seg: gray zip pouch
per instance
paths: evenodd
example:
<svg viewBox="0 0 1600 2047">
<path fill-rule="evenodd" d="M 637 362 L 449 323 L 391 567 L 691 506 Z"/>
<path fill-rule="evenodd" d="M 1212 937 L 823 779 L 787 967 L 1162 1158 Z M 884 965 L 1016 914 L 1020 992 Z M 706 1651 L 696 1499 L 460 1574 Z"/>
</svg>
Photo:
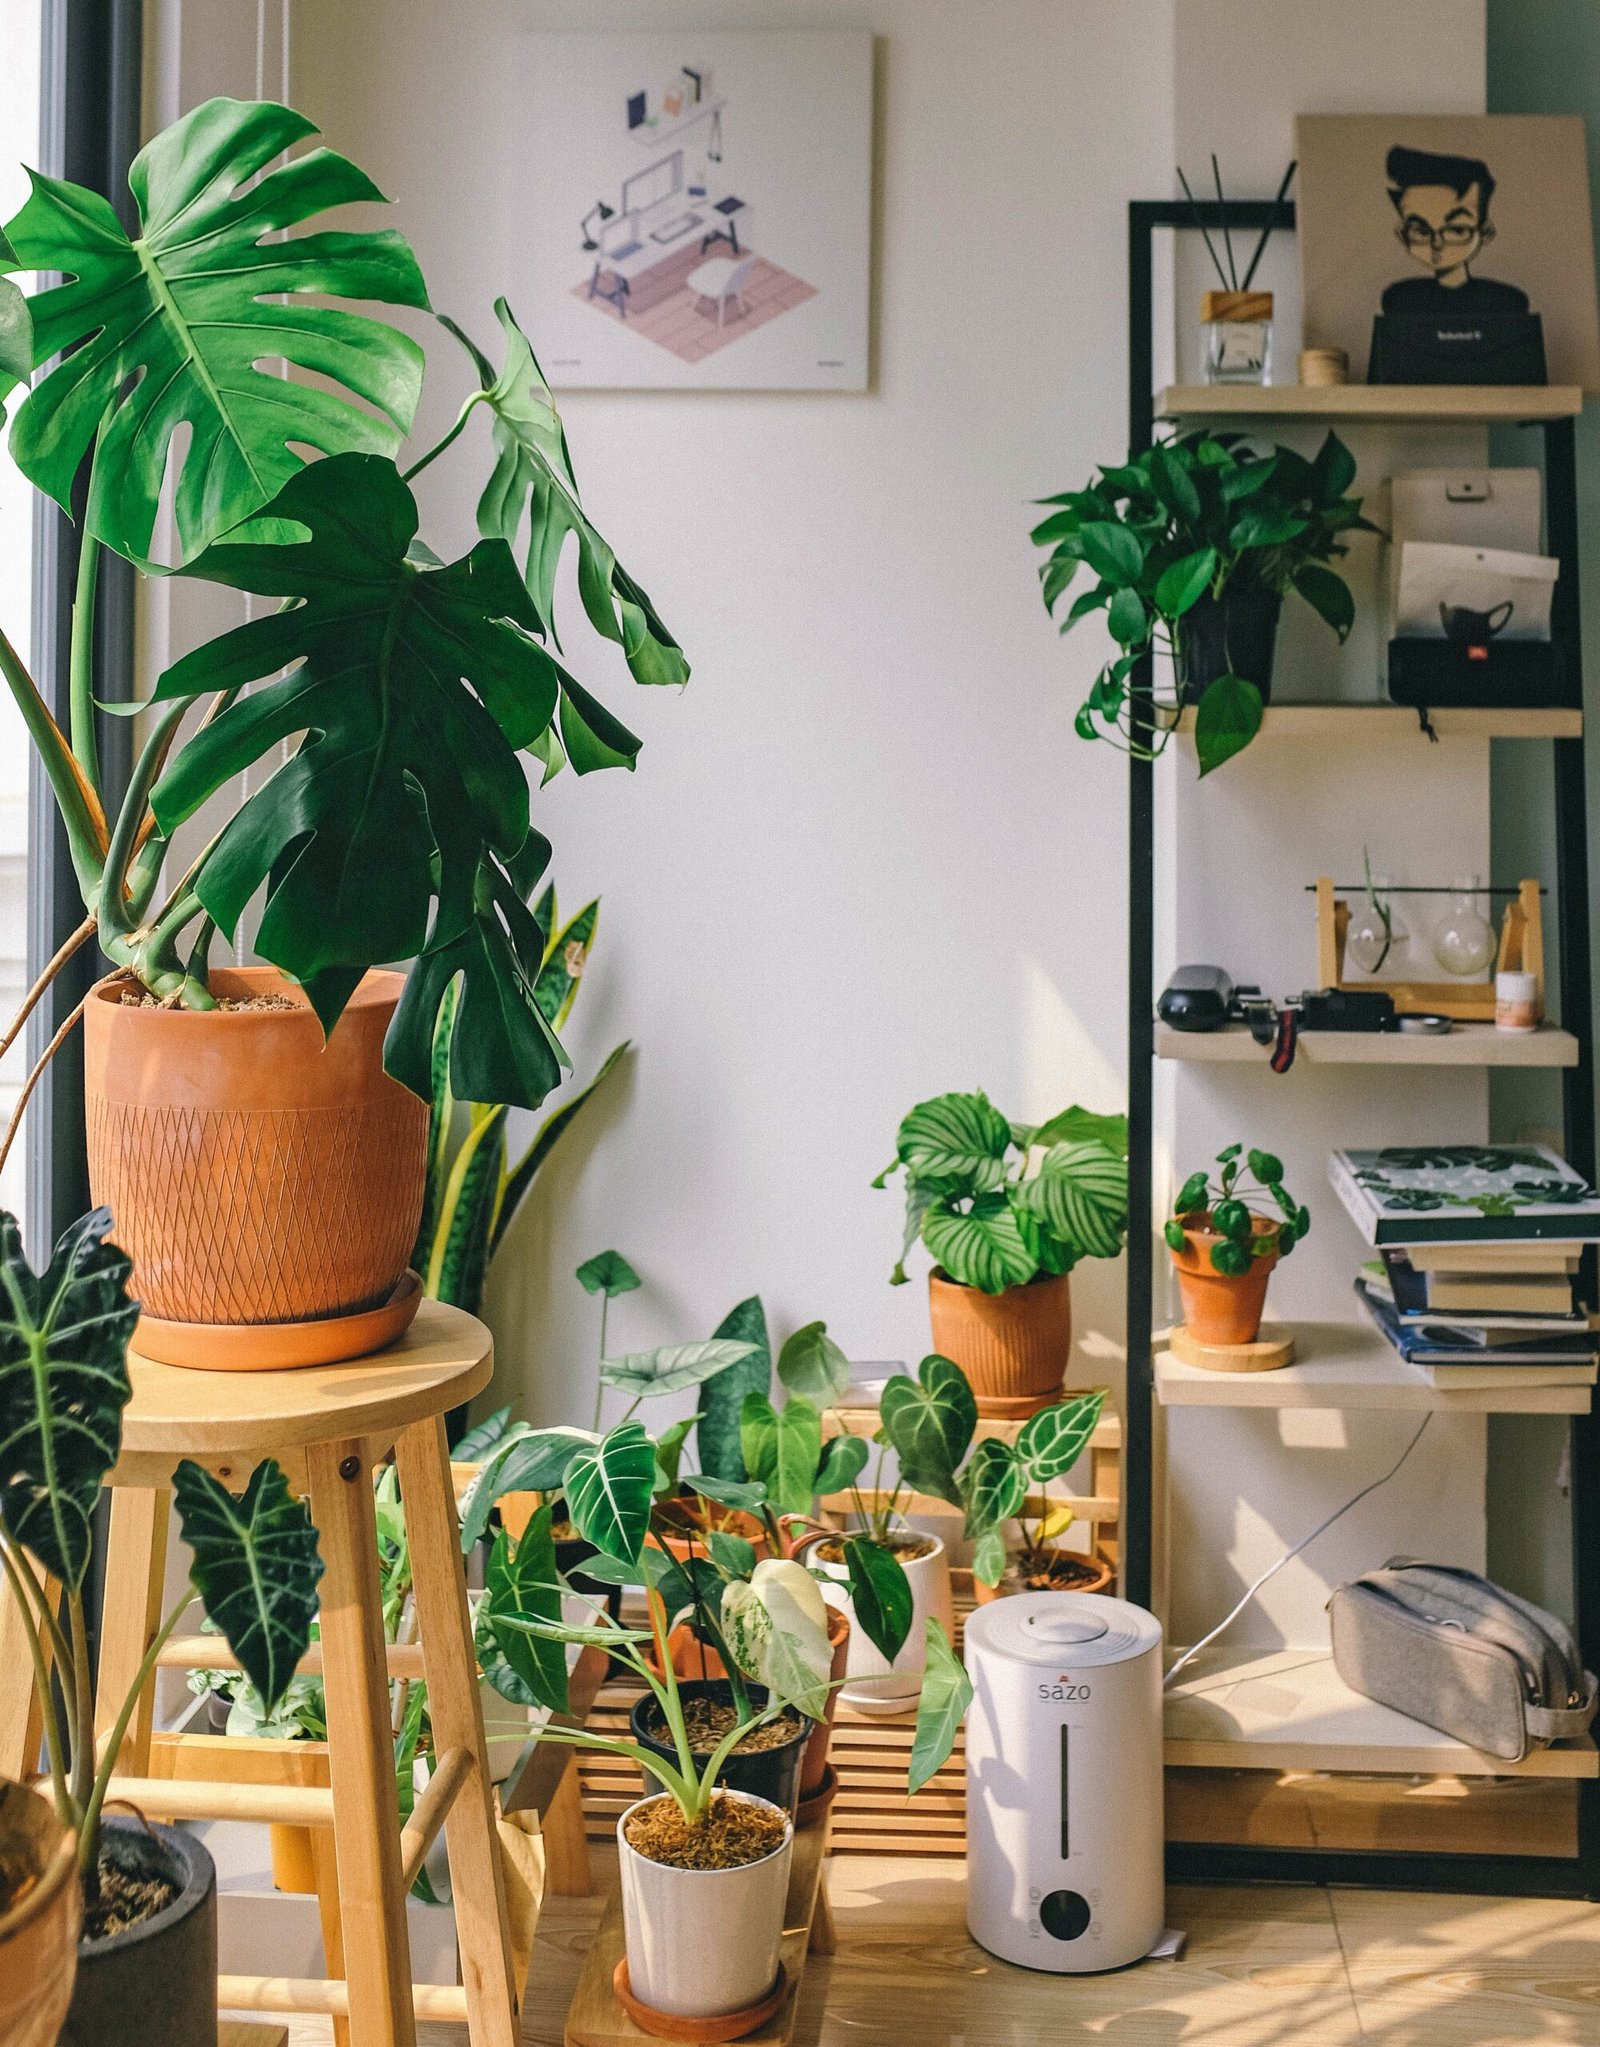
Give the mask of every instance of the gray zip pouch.
<svg viewBox="0 0 1600 2047">
<path fill-rule="evenodd" d="M 1596 1716 L 1597 1678 L 1584 1670 L 1575 1640 L 1563 1621 L 1469 1570 L 1399 1558 L 1336 1589 L 1329 1602 L 1333 1655 L 1339 1676 L 1352 1689 L 1482 1752 L 1520 1762 L 1531 1747 L 1583 1736 Z"/>
</svg>

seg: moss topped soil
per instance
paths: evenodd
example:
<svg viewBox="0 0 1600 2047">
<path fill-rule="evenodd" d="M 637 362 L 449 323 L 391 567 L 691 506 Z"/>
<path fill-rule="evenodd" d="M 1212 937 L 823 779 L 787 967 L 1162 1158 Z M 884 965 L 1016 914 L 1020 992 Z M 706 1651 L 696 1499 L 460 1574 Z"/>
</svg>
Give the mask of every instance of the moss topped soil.
<svg viewBox="0 0 1600 2047">
<path fill-rule="evenodd" d="M 1065 1550 L 1026 1551 L 1013 1558 L 1010 1573 L 1023 1590 L 1069 1590 L 1092 1583 L 1101 1575 L 1098 1566 L 1091 1560 Z"/>
<path fill-rule="evenodd" d="M 682 1700 L 683 1715 L 693 1754 L 708 1757 L 736 1723 L 737 1714 L 732 1702 L 692 1695 Z M 806 1723 L 793 1708 L 786 1708 L 773 1721 L 750 1728 L 735 1746 L 734 1754 L 752 1753 L 786 1746 L 805 1731 Z M 647 1725 L 651 1738 L 670 1747 L 673 1737 L 658 1706 Z"/>
<path fill-rule="evenodd" d="M 284 994 L 265 992 L 244 996 L 222 995 L 214 998 L 215 1008 L 225 1012 L 293 1011 L 301 1006 Z M 130 984 L 118 998 L 120 1006 L 147 1008 L 169 1008 L 177 1006 L 173 1001 L 161 998 L 140 987 Z"/>
<path fill-rule="evenodd" d="M 742 1867 L 765 1859 L 781 1846 L 787 1829 L 784 1817 L 773 1807 L 717 1796 L 699 1823 L 689 1823 L 673 1800 L 663 1796 L 640 1806 L 625 1822 L 625 1837 L 632 1848 L 647 1859 L 672 1867 L 691 1870 L 716 1870 Z"/>
<path fill-rule="evenodd" d="M 116 1867 L 102 1858 L 99 1868 L 98 1894 L 91 1902 L 86 1900 L 81 1939 L 101 1940 L 132 1928 L 165 1909 L 178 1896 L 179 1885 L 161 1874 L 131 1871 Z"/>
</svg>

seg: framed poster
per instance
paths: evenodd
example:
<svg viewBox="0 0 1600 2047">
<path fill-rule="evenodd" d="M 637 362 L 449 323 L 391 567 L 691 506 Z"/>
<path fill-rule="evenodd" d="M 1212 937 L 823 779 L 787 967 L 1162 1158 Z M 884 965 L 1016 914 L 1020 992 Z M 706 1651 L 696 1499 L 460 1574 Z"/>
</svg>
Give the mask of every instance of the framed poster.
<svg viewBox="0 0 1600 2047">
<path fill-rule="evenodd" d="M 560 388 L 866 389 L 868 366 L 872 81 L 872 37 L 865 31 L 772 32 L 536 34 L 527 38 L 528 140 L 517 220 L 526 255 L 518 308 L 550 384 Z"/>
<path fill-rule="evenodd" d="M 1548 381 L 1600 392 L 1600 330 L 1584 126 L 1577 116 L 1299 116 L 1297 118 L 1298 218 L 1306 345 L 1344 347 L 1355 379 L 1367 378 L 1374 317 L 1442 323 L 1450 332 L 1494 328 L 1536 315 L 1541 326 Z"/>
</svg>

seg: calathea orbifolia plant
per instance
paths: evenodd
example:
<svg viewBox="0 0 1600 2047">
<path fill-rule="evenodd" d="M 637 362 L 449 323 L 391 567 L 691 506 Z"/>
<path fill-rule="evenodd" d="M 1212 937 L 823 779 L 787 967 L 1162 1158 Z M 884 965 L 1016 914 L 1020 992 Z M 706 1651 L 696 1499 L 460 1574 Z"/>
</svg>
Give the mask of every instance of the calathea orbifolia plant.
<svg viewBox="0 0 1600 2047">
<path fill-rule="evenodd" d="M 131 1261 L 106 1235 L 110 1217 L 100 1209 L 64 1231 L 45 1272 L 36 1274 L 25 1259 L 15 1218 L 0 1212 L 0 1568 L 22 1615 L 43 1720 L 53 1793 L 60 1817 L 78 1838 L 80 1872 L 89 1897 L 96 1895 L 101 1811 L 127 1726 L 164 1643 L 197 1593 L 269 1713 L 283 1700 L 310 1639 L 322 1566 L 309 1513 L 271 1459 L 259 1464 L 237 1499 L 199 1465 L 185 1459 L 173 1475 L 181 1531 L 193 1554 L 191 1584 L 159 1626 L 126 1699 L 100 1702 L 111 1731 L 97 1756 L 94 1687 L 84 1603 L 96 1505 L 120 1449 L 123 1411 L 132 1394 L 125 1356 L 140 1308 L 126 1293 Z"/>
<path fill-rule="evenodd" d="M 688 668 L 674 639 L 583 512 L 550 391 L 503 300 L 504 365 L 498 373 L 468 344 L 475 382 L 450 433 L 401 472 L 396 459 L 416 413 L 425 359 L 415 340 L 338 300 L 430 309 L 411 248 L 393 231 L 290 232 L 329 208 L 382 197 L 359 169 L 326 147 L 276 162 L 316 131 L 288 107 L 215 99 L 188 113 L 141 151 L 129 175 L 140 231 L 130 238 L 104 197 L 38 173 L 0 251 L 0 267 L 65 276 L 31 297 L 31 346 L 9 286 L 0 299 L 0 398 L 40 369 L 13 417 L 9 449 L 21 472 L 64 507 L 88 462 L 66 732 L 2 636 L 0 665 L 53 785 L 88 915 L 81 931 L 155 996 L 197 1009 L 212 1006 L 206 967 L 215 930 L 231 935 L 254 892 L 267 891 L 255 947 L 303 987 L 329 1029 L 367 968 L 413 963 L 385 1050 L 389 1071 L 425 1098 L 445 990 L 461 984 L 450 1027 L 449 1082 L 459 1100 L 534 1107 L 560 1079 L 565 1055 L 535 993 L 550 934 L 526 905 L 550 852 L 531 822 L 524 758 L 585 773 L 632 762 L 640 744 L 556 658 L 551 593 L 563 545 L 576 541 L 583 608 L 643 684 L 683 682 Z M 113 808 L 96 757 L 93 651 L 97 566 L 108 547 L 148 572 L 170 454 L 177 571 L 275 602 L 278 607 L 184 656 L 159 679 L 127 795 Z M 491 418 L 495 464 L 478 506 L 478 542 L 448 562 L 422 543 L 411 481 L 448 448 L 479 407 Z M 288 743 L 294 749 L 178 878 L 162 886 L 171 836 L 216 795 Z M 526 525 L 522 567 L 511 544 Z"/>
<path fill-rule="evenodd" d="M 1113 1257 L 1121 1250 L 1127 1222 L 1127 1122 L 1122 1115 L 1097 1115 L 1075 1106 L 1037 1126 L 1010 1123 L 982 1093 L 940 1095 L 916 1106 L 899 1126 L 896 1160 L 872 1183 L 880 1188 L 901 1167 L 906 1173 L 906 1217 L 902 1252 L 890 1283 L 905 1283 L 905 1257 L 919 1236 L 948 1278 L 994 1295 L 1042 1276 L 1066 1273 L 1084 1256 Z"/>
<path fill-rule="evenodd" d="M 1135 697 L 1135 668 L 1154 649 L 1183 658 L 1204 614 L 1258 596 L 1275 614 L 1277 601 L 1293 590 L 1344 640 L 1355 618 L 1352 593 L 1328 563 L 1344 555 L 1350 532 L 1377 532 L 1348 492 L 1357 465 L 1331 431 L 1313 461 L 1286 447 L 1255 451 L 1243 435 L 1196 432 L 1163 442 L 1119 465 L 1103 468 L 1090 486 L 1041 501 L 1053 508 L 1031 536 L 1050 553 L 1040 570 L 1045 606 L 1051 614 L 1085 567 L 1095 580 L 1074 598 L 1061 631 L 1101 612 L 1118 651 L 1099 671 L 1075 722 L 1080 738 L 1103 738 L 1146 759 L 1163 751 L 1190 692 Z M 1263 706 L 1260 688 L 1226 664 L 1200 686 L 1194 731 L 1200 771 L 1204 775 L 1247 745 L 1259 729 Z"/>
</svg>

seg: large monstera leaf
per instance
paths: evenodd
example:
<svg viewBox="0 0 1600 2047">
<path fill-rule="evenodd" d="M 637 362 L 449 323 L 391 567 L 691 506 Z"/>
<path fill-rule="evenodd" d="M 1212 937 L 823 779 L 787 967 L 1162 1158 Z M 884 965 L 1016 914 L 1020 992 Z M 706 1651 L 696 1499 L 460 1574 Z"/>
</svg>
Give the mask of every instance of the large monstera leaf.
<svg viewBox="0 0 1600 2047">
<path fill-rule="evenodd" d="M 688 663 L 645 592 L 628 574 L 582 509 L 564 430 L 543 374 L 504 297 L 494 306 L 505 340 L 505 361 L 499 373 L 453 322 L 444 322 L 470 352 L 480 376 L 484 403 L 492 413 L 496 466 L 477 508 L 479 532 L 515 544 L 526 517 L 525 582 L 542 619 L 552 631 L 556 570 L 569 535 L 577 540 L 579 594 L 593 628 L 622 647 L 634 679 L 642 684 L 682 684 L 689 676 Z M 565 688 L 560 713 L 561 736 L 574 769 L 581 774 L 601 766 L 632 762 L 639 741 L 583 692 Z"/>
<path fill-rule="evenodd" d="M 412 551 L 418 515 L 412 494 L 387 458 L 347 453 L 310 466 L 290 479 L 261 517 L 208 550 L 183 573 L 297 603 L 225 634 L 180 660 L 159 679 L 157 700 L 230 690 L 298 662 L 286 676 L 233 703 L 185 744 L 153 793 L 153 809 L 168 834 L 286 737 L 305 734 L 296 752 L 235 815 L 203 862 L 195 888 L 221 930 L 230 933 L 258 886 L 268 884 L 256 948 L 305 984 L 328 1027 L 366 967 L 431 952 L 422 978 L 432 1009 L 412 1003 L 398 1076 L 426 1097 L 431 1091 L 432 1024 L 449 981 L 466 974 L 451 1046 L 456 1097 L 533 1107 L 558 1079 L 563 1056 L 534 996 L 544 937 L 504 867 L 530 840 L 526 778 L 516 754 L 548 728 L 557 697 L 556 664 L 526 629 L 537 621 L 507 547 L 488 540 L 448 567 Z"/>
<path fill-rule="evenodd" d="M 180 425 L 192 431 L 174 493 L 177 528 L 185 560 L 262 506 L 301 465 L 295 442 L 323 451 L 394 452 L 409 428 L 421 385 L 423 354 L 413 340 L 368 317 L 310 301 L 304 294 L 426 308 L 427 292 L 409 245 L 398 233 L 333 231 L 280 240 L 268 238 L 329 208 L 384 197 L 353 163 L 322 147 L 272 170 L 272 160 L 316 130 L 304 117 L 281 105 L 218 98 L 199 106 L 160 134 L 137 156 L 128 176 L 142 230 L 131 240 L 105 197 L 32 172 L 32 194 L 7 229 L 20 268 L 63 273 L 69 280 L 32 298 L 34 364 L 64 355 L 16 413 L 10 451 L 25 475 L 65 507 L 80 460 L 98 434 L 87 508 L 88 531 L 135 560 L 148 554 L 170 445 Z M 318 375 L 315 383 L 272 374 L 274 358 Z"/>
<path fill-rule="evenodd" d="M 204 1600 L 209 1618 L 218 1625 L 270 1713 L 283 1697 L 309 1645 L 323 1566 L 318 1550 L 318 1534 L 304 1501 L 292 1495 L 281 1467 L 270 1458 L 257 1466 L 237 1500 L 213 1475 L 187 1458 L 174 1470 L 174 1494 L 184 1537 L 193 1552 L 192 1581 Z"/>
<path fill-rule="evenodd" d="M 125 1356 L 140 1308 L 126 1293 L 132 1260 L 108 1238 L 110 1211 L 100 1208 L 65 1230 L 43 1275 L 34 1273 L 24 1255 L 16 1218 L 0 1211 L 0 1519 L 9 1538 L 29 1550 L 48 1573 L 74 1591 L 81 1587 L 91 1554 L 91 1520 L 106 1475 L 120 1452 L 122 1412 L 131 1394 Z"/>
</svg>

